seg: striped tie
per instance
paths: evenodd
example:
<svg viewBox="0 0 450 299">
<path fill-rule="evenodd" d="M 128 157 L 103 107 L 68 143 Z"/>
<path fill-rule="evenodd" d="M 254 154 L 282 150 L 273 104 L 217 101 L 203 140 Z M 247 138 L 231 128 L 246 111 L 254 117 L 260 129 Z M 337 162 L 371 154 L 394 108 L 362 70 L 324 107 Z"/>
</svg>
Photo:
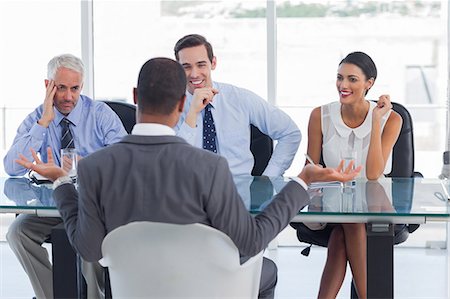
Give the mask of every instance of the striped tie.
<svg viewBox="0 0 450 299">
<path fill-rule="evenodd" d="M 70 126 L 71 122 L 66 118 L 63 118 L 60 124 L 61 124 L 62 130 L 61 145 L 61 149 L 72 148 L 74 148 L 74 143 L 73 136 L 70 130 Z"/>
</svg>

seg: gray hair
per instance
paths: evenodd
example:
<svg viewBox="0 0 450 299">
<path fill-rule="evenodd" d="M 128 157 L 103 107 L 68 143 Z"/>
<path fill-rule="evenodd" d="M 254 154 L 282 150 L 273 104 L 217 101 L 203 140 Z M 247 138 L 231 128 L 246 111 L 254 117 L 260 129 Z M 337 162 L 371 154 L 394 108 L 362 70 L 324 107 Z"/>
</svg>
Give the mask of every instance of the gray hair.
<svg viewBox="0 0 450 299">
<path fill-rule="evenodd" d="M 48 64 L 48 68 L 47 79 L 52 80 L 55 78 L 56 73 L 59 68 L 63 67 L 72 70 L 81 74 L 82 80 L 84 80 L 84 65 L 80 58 L 77 57 L 71 54 L 64 54 L 56 56 L 50 60 Z"/>
</svg>

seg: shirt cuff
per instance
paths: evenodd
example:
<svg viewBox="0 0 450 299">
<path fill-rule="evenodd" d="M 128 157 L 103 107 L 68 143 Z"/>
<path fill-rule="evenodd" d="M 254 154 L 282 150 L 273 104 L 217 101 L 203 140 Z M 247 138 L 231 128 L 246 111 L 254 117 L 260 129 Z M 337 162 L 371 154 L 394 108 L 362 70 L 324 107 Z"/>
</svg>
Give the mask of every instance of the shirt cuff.
<svg viewBox="0 0 450 299">
<path fill-rule="evenodd" d="M 54 181 L 52 188 L 54 190 L 61 185 L 66 184 L 73 184 L 73 179 L 71 177 L 67 176 L 63 176 L 58 178 Z"/>
<path fill-rule="evenodd" d="M 32 137 L 42 141 L 45 137 L 47 133 L 47 129 L 36 122 L 31 128 L 29 132 L 29 133 Z"/>
<path fill-rule="evenodd" d="M 297 177 L 293 177 L 289 178 L 293 181 L 294 181 L 301 185 L 306 191 L 308 190 L 308 186 L 307 185 L 301 178 Z"/>
</svg>

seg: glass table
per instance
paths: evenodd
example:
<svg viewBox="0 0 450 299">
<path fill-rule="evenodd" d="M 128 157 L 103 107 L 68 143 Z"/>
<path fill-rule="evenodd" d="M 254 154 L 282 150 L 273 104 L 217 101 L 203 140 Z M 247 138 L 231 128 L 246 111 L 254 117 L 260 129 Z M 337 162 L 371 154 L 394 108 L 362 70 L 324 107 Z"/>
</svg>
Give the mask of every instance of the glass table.
<svg viewBox="0 0 450 299">
<path fill-rule="evenodd" d="M 304 202 L 304 206 L 291 221 L 296 222 L 360 223 L 367 223 L 367 252 L 368 298 L 393 298 L 393 251 L 394 239 L 393 224 L 421 224 L 433 221 L 450 222 L 450 213 L 448 198 L 449 182 L 436 179 L 414 178 L 384 178 L 376 181 L 356 180 L 354 186 L 345 189 L 340 183 L 313 184 L 309 189 L 310 199 Z M 35 185 L 26 178 L 11 178 L 1 177 L 0 186 L 4 191 L 0 197 L 0 213 L 27 213 L 42 216 L 59 216 L 52 198 L 52 190 L 50 185 Z M 273 197 L 290 179 L 278 178 L 239 176 L 234 178 L 236 185 L 244 203 L 252 214 L 257 214 L 271 202 Z"/>
</svg>

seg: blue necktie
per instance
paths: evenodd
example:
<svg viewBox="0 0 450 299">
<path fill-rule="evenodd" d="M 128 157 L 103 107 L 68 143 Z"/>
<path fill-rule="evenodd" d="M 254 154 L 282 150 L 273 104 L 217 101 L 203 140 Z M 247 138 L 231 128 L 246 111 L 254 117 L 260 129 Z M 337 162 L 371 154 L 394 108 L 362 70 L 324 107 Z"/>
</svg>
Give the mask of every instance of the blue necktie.
<svg viewBox="0 0 450 299">
<path fill-rule="evenodd" d="M 74 143 L 73 136 L 70 130 L 70 126 L 71 122 L 66 118 L 63 118 L 60 124 L 61 124 L 62 128 L 61 143 L 61 149 L 72 148 L 74 148 Z"/>
<path fill-rule="evenodd" d="M 216 132 L 214 122 L 211 111 L 212 106 L 209 103 L 205 108 L 203 122 L 203 149 L 204 149 L 217 153 L 216 142 Z"/>
</svg>

